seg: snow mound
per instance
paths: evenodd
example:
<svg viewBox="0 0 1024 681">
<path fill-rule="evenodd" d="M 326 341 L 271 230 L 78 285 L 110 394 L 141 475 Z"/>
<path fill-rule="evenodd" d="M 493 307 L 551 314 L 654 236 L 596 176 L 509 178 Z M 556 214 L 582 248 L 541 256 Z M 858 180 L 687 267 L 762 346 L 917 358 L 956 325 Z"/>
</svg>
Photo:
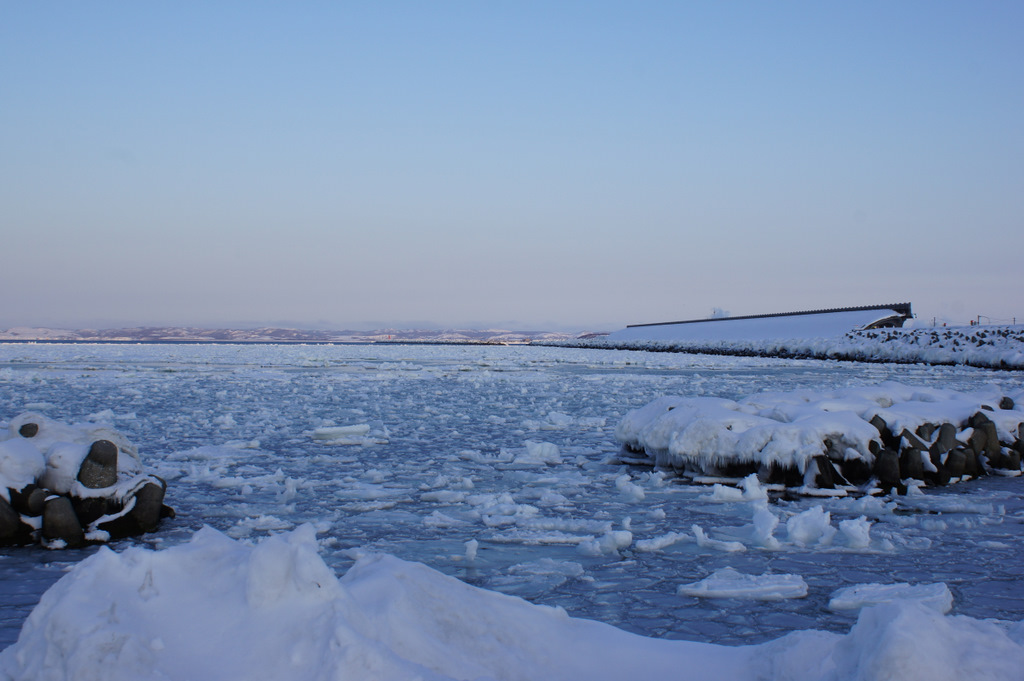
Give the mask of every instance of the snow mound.
<svg viewBox="0 0 1024 681">
<path fill-rule="evenodd" d="M 385 555 L 364 556 L 339 580 L 319 556 L 314 529 L 306 524 L 289 533 L 273 536 L 254 546 L 235 541 L 208 527 L 196 533 L 190 542 L 161 551 L 130 548 L 119 554 L 105 548 L 79 564 L 48 591 L 25 623 L 17 643 L 0 653 L 0 677 L 18 681 L 33 679 L 180 680 L 201 678 L 263 680 L 356 678 L 365 681 L 404 679 L 587 680 L 650 679 L 893 679 L 929 681 L 966 678 L 1017 679 L 1024 664 L 1024 645 L 1007 634 L 1008 625 L 948 616 L 914 602 L 900 601 L 865 609 L 848 636 L 805 630 L 759 646 L 735 647 L 640 637 L 598 622 L 571 618 L 564 611 L 476 588 L 423 566 Z M 793 576 L 746 577 L 756 584 Z M 781 595 L 783 588 L 776 584 L 767 589 Z M 744 582 L 721 575 L 721 581 Z"/>
</svg>

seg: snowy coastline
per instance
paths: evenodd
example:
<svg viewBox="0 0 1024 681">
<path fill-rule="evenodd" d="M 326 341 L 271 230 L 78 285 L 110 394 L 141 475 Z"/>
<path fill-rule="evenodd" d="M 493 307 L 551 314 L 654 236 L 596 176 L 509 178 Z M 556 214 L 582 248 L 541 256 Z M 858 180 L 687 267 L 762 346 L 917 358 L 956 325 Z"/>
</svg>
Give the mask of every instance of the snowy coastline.
<svg viewBox="0 0 1024 681">
<path fill-rule="evenodd" d="M 693 340 L 684 338 L 616 338 L 612 336 L 540 344 L 566 347 L 684 353 L 713 355 L 833 360 L 878 363 L 923 364 L 938 366 L 967 366 L 991 369 L 1024 370 L 1024 325 L 1012 326 L 990 326 L 855 330 L 836 336 L 796 338 L 746 338 Z"/>
<path fill-rule="evenodd" d="M 827 392 L 758 393 L 738 401 L 709 397 L 661 397 L 625 416 L 616 429 L 616 438 L 629 451 L 648 457 L 652 465 L 674 470 L 690 478 L 756 476 L 763 482 L 811 493 L 825 490 L 887 492 L 895 488 L 906 494 L 908 484 L 946 484 L 987 474 L 1020 476 L 1024 449 L 1024 409 L 1016 407 L 1024 392 L 1009 396 L 993 390 L 970 394 L 938 389 L 922 389 L 891 382 L 876 386 Z"/>
<path fill-rule="evenodd" d="M 925 396 L 972 395 L 971 408 L 1024 393 L 1020 374 L 953 367 L 912 367 L 528 347 L 0 346 L 0 394 L 11 407 L 0 419 L 34 410 L 75 423 L 108 424 L 145 450 L 147 465 L 169 482 L 167 495 L 179 514 L 140 539 L 57 553 L 34 547 L 0 548 L 1 679 L 89 678 L 87 669 L 109 678 L 326 678 L 342 673 L 358 678 L 620 678 L 640 673 L 650 678 L 865 679 L 1017 678 L 1022 660 L 1024 596 L 1015 568 L 1024 545 L 1022 480 L 998 476 L 904 495 L 777 498 L 755 478 L 739 486 L 693 485 L 648 467 L 622 463 L 614 429 L 658 394 L 734 401 L 776 395 L 850 398 L 872 389 L 894 395 L 893 379 Z M 921 401 L 926 412 L 945 403 Z"/>
</svg>

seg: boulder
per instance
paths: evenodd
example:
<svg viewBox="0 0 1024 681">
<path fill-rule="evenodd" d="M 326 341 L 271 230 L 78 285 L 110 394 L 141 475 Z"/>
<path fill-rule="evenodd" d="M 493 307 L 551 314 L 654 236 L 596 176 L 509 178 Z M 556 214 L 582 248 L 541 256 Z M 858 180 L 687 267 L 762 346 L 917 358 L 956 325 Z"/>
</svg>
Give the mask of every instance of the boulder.
<svg viewBox="0 0 1024 681">
<path fill-rule="evenodd" d="M 963 475 L 974 477 L 981 475 L 984 471 L 979 461 L 977 456 L 972 450 L 962 447 L 958 447 L 955 451 L 961 452 L 964 457 L 964 466 Z"/>
<path fill-rule="evenodd" d="M 870 478 L 872 474 L 872 468 L 870 464 L 862 459 L 847 459 L 840 463 L 840 471 L 843 477 L 853 485 L 861 485 L 867 482 Z"/>
<path fill-rule="evenodd" d="M 783 466 L 776 462 L 769 464 L 763 464 L 758 471 L 758 479 L 762 484 L 775 485 L 782 485 L 786 487 L 800 487 L 803 483 L 803 477 L 795 467 L 791 467 Z"/>
<path fill-rule="evenodd" d="M 51 542 L 59 540 L 63 541 L 67 547 L 74 547 L 82 545 L 85 539 L 82 527 L 74 511 L 71 500 L 64 496 L 52 496 L 46 500 L 43 513 L 42 534 L 44 539 Z"/>
<path fill-rule="evenodd" d="M 981 455 L 985 455 L 991 462 L 999 458 L 1001 451 L 1001 446 L 998 439 L 998 434 L 994 423 L 989 420 L 977 421 L 973 431 L 969 439 L 969 444 L 975 453 Z"/>
<path fill-rule="evenodd" d="M 901 439 L 903 444 L 903 448 L 907 448 L 919 450 L 928 450 L 928 445 L 923 440 L 913 433 L 906 429 L 903 429 L 900 434 Z"/>
<path fill-rule="evenodd" d="M 150 532 L 156 529 L 162 516 L 164 506 L 163 501 L 165 494 L 165 489 L 160 485 L 153 483 L 147 483 L 135 496 L 135 505 L 129 514 L 134 520 L 142 532 Z"/>
<path fill-rule="evenodd" d="M 888 425 L 883 418 L 876 414 L 871 419 L 869 423 L 879 431 L 880 439 L 884 448 L 898 450 L 899 438 L 892 433 Z"/>
<path fill-rule="evenodd" d="M 816 470 L 814 478 L 814 486 L 819 489 L 835 489 L 837 474 L 832 464 L 828 458 L 824 456 L 816 456 L 813 460 Z"/>
<path fill-rule="evenodd" d="M 116 445 L 108 440 L 98 440 L 93 442 L 87 455 L 82 463 L 77 478 L 85 486 L 92 489 L 98 489 L 114 486 L 117 481 L 117 464 L 118 450 Z"/>
<path fill-rule="evenodd" d="M 884 449 L 876 459 L 873 471 L 883 489 L 890 489 L 900 482 L 900 474 L 899 455 L 894 451 L 890 449 Z"/>
<path fill-rule="evenodd" d="M 924 463 L 922 457 L 922 451 L 914 449 L 905 449 L 899 456 L 899 475 L 900 479 L 906 479 L 911 478 L 919 480 L 924 480 Z"/>
<path fill-rule="evenodd" d="M 950 423 L 943 423 L 938 429 L 938 433 L 933 443 L 929 448 L 929 452 L 933 454 L 943 454 L 958 446 L 957 433 L 956 427 Z"/>
<path fill-rule="evenodd" d="M 1015 405 L 1013 399 L 1008 396 L 1003 396 L 999 403 L 999 408 L 1003 410 L 1010 410 L 1014 409 Z"/>
<path fill-rule="evenodd" d="M 1006 470 L 1017 471 L 1021 470 L 1022 457 L 1020 453 L 1015 450 L 1010 450 L 1005 454 L 1004 465 Z"/>
<path fill-rule="evenodd" d="M 945 469 L 951 477 L 956 478 L 964 477 L 967 457 L 963 451 L 959 449 L 954 449 L 947 453 L 944 465 Z"/>
<path fill-rule="evenodd" d="M 39 428 L 38 424 L 34 423 L 25 423 L 20 427 L 18 433 L 23 437 L 27 438 L 31 438 L 35 436 L 38 432 Z"/>
<path fill-rule="evenodd" d="M 0 546 L 17 543 L 22 543 L 23 538 L 28 528 L 22 523 L 19 515 L 15 509 L 0 495 Z"/>
<path fill-rule="evenodd" d="M 982 411 L 977 412 L 969 418 L 967 424 L 969 427 L 976 428 L 981 424 L 990 423 L 991 419 Z"/>
</svg>

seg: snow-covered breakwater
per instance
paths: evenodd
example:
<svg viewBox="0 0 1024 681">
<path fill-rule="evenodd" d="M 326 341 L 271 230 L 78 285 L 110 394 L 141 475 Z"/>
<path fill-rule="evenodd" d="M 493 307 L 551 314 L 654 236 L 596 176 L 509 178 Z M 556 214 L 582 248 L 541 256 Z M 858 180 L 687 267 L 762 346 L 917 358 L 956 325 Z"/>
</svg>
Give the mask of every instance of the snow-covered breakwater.
<svg viewBox="0 0 1024 681">
<path fill-rule="evenodd" d="M 75 547 L 90 542 L 100 542 L 155 530 L 161 517 L 174 513 L 163 502 L 166 486 L 160 478 L 145 473 L 136 447 L 118 431 L 93 423 L 70 425 L 33 413 L 24 413 L 12 419 L 0 443 L 0 545 L 40 543 L 49 548 Z"/>
<path fill-rule="evenodd" d="M 821 392 L 806 390 L 758 393 L 738 401 L 712 397 L 661 397 L 627 414 L 616 428 L 616 438 L 627 451 L 644 455 L 646 461 L 693 478 L 742 478 L 755 473 L 761 483 L 816 493 L 822 490 L 850 489 L 906 492 L 907 484 L 943 484 L 985 474 L 1020 476 L 1024 451 L 1024 394 L 1006 395 L 996 390 L 979 393 L 965 393 L 934 388 L 916 388 L 889 381 L 880 385 Z"/>
<path fill-rule="evenodd" d="M 909 363 L 949 366 L 957 365 L 1010 370 L 1024 370 L 1024 325 L 1011 326 L 963 327 L 944 327 L 909 329 L 854 330 L 838 337 L 704 340 L 672 339 L 615 339 L 602 337 L 544 344 L 570 347 L 636 350 L 734 356 L 773 357 L 792 359 L 823 359 L 866 362 Z"/>
</svg>

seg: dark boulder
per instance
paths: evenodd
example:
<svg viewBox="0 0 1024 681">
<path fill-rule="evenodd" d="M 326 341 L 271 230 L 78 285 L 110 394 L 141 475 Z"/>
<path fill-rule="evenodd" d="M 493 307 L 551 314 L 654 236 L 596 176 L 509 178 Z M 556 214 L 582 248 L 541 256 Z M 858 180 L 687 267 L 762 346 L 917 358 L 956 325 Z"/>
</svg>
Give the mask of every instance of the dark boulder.
<svg viewBox="0 0 1024 681">
<path fill-rule="evenodd" d="M 31 438 L 35 436 L 38 432 L 39 428 L 38 424 L 34 423 L 25 423 L 20 427 L 18 433 L 23 437 L 27 438 Z"/>
<path fill-rule="evenodd" d="M 959 447 L 955 451 L 961 452 L 964 457 L 964 468 L 963 475 L 975 477 L 980 475 L 985 471 L 978 460 L 978 456 L 970 449 Z"/>
<path fill-rule="evenodd" d="M 995 424 L 990 421 L 978 421 L 968 441 L 971 447 L 976 454 L 984 455 L 988 458 L 990 462 L 1000 458 L 1001 448 Z"/>
<path fill-rule="evenodd" d="M 1003 396 L 999 403 L 999 408 L 1003 410 L 1010 410 L 1014 409 L 1015 405 L 1013 399 L 1008 396 Z"/>
<path fill-rule="evenodd" d="M 843 477 L 853 485 L 861 485 L 867 482 L 870 478 L 872 474 L 872 468 L 870 464 L 864 460 L 859 458 L 845 460 L 840 463 L 840 471 Z"/>
<path fill-rule="evenodd" d="M 5 545 L 24 543 L 25 537 L 28 533 L 29 527 L 22 523 L 18 512 L 2 497 L 0 497 L 0 546 Z"/>
<path fill-rule="evenodd" d="M 165 493 L 164 487 L 155 483 L 147 483 L 135 495 L 133 500 L 129 502 L 134 504 L 130 510 L 124 514 L 107 522 L 98 523 L 98 529 L 105 531 L 113 538 L 121 538 L 155 530 L 163 517 L 174 517 L 174 510 L 162 504 Z"/>
<path fill-rule="evenodd" d="M 88 454 L 82 463 L 78 475 L 78 480 L 86 487 L 93 489 L 111 487 L 117 483 L 117 464 L 118 450 L 115 444 L 107 440 L 99 440 L 92 443 Z"/>
<path fill-rule="evenodd" d="M 938 433 L 933 443 L 929 448 L 929 452 L 933 454 L 943 454 L 958 446 L 957 433 L 956 427 L 950 423 L 943 423 L 938 429 Z"/>
<path fill-rule="evenodd" d="M 76 547 L 84 544 L 84 531 L 75 513 L 70 498 L 63 496 L 53 496 L 45 501 L 42 526 L 42 535 L 45 540 L 52 541 L 61 540 L 69 547 Z"/>
<path fill-rule="evenodd" d="M 978 428 L 979 424 L 990 423 L 991 419 L 982 411 L 978 411 L 968 419 L 967 426 L 974 428 Z"/>
<path fill-rule="evenodd" d="M 900 475 L 899 456 L 894 450 L 886 449 L 880 453 L 876 459 L 873 472 L 884 489 L 890 489 L 900 482 Z"/>
<path fill-rule="evenodd" d="M 1009 450 L 1005 455 L 1004 466 L 1006 470 L 1017 471 L 1021 470 L 1022 457 L 1020 453 L 1015 450 Z"/>
<path fill-rule="evenodd" d="M 914 449 L 907 449 L 899 454 L 899 478 L 904 479 L 912 478 L 919 480 L 924 480 L 924 463 L 922 457 L 922 451 Z"/>
<path fill-rule="evenodd" d="M 891 449 L 898 449 L 899 438 L 892 433 L 887 423 L 877 414 L 870 419 L 870 424 L 876 428 L 879 432 L 880 438 L 884 448 Z"/>
<path fill-rule="evenodd" d="M 784 466 L 776 462 L 768 464 L 763 464 L 758 471 L 758 479 L 762 484 L 775 485 L 782 485 L 786 487 L 800 487 L 803 483 L 803 477 L 795 467 L 788 466 Z"/>
<path fill-rule="evenodd" d="M 814 478 L 814 486 L 820 489 L 834 489 L 837 481 L 837 474 L 832 464 L 828 458 L 824 456 L 817 456 L 812 460 L 816 470 Z"/>
<path fill-rule="evenodd" d="M 162 486 L 154 483 L 147 483 L 135 496 L 135 505 L 129 513 L 133 518 L 142 532 L 150 532 L 156 529 L 162 516 L 165 491 Z"/>
<path fill-rule="evenodd" d="M 962 450 L 958 449 L 954 449 L 947 453 L 943 466 L 952 478 L 960 478 L 965 474 L 966 460 L 966 456 Z"/>
</svg>

